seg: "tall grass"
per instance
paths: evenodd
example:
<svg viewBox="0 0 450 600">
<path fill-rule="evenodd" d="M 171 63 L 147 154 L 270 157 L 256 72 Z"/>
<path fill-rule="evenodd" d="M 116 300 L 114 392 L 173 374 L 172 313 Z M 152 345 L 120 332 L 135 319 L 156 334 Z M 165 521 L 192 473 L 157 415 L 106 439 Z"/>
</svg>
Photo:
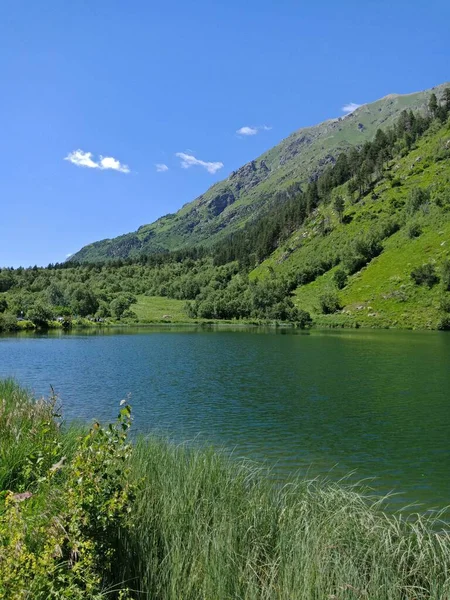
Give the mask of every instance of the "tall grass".
<svg viewBox="0 0 450 600">
<path fill-rule="evenodd" d="M 109 572 L 103 575 L 106 598 L 118 597 L 111 591 L 129 587 L 135 600 L 349 600 L 360 599 L 383 600 L 450 600 L 450 534 L 445 524 L 419 516 L 407 519 L 383 513 L 381 503 L 346 485 L 328 482 L 296 480 L 282 487 L 273 485 L 264 473 L 248 463 L 236 461 L 210 449 L 194 449 L 157 439 L 137 439 L 124 476 L 130 471 L 137 492 L 131 498 L 126 524 L 110 539 L 116 562 L 112 579 Z M 56 419 L 54 402 L 35 402 L 12 381 L 0 381 L 0 490 L 22 491 L 29 488 L 34 472 L 39 474 L 42 461 L 50 464 L 63 454 L 70 460 L 78 443 L 76 430 L 60 428 Z M 65 480 L 64 469 L 57 478 L 48 480 L 43 487 L 36 484 L 38 496 L 29 510 L 49 511 L 48 498 L 56 511 L 59 491 Z M 0 538 L 0 562 L 5 548 Z"/>
<path fill-rule="evenodd" d="M 154 440 L 139 440 L 134 450 L 133 467 L 136 479 L 140 479 L 140 487 L 133 509 L 134 526 L 129 536 L 122 540 L 124 561 L 119 576 L 128 581 L 138 597 L 166 600 L 255 599 L 306 600 L 371 598 L 382 600 L 450 598 L 450 535 L 442 531 L 442 525 L 419 516 L 412 520 L 384 515 L 377 501 L 364 497 L 353 488 L 337 484 L 298 480 L 281 488 L 274 487 L 263 474 L 245 463 L 238 464 L 210 450 L 194 450 Z"/>
<path fill-rule="evenodd" d="M 58 421 L 55 417 L 58 409 L 56 398 L 34 400 L 30 392 L 22 388 L 12 379 L 0 380 L 0 491 L 10 489 L 21 492 L 24 485 L 29 485 L 34 472 L 38 472 L 49 466 L 58 453 L 71 454 L 75 446 L 77 438 L 81 430 L 78 426 L 65 428 L 64 435 L 60 435 Z"/>
</svg>

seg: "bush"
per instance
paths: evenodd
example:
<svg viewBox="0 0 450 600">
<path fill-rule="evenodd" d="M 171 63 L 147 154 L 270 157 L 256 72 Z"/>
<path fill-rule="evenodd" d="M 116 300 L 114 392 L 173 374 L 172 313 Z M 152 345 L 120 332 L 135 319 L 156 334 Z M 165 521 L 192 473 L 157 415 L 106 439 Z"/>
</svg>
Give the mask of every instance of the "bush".
<svg viewBox="0 0 450 600">
<path fill-rule="evenodd" d="M 295 321 L 297 325 L 300 329 L 305 329 L 311 327 L 313 323 L 312 319 L 310 315 L 307 311 L 300 309 L 298 309 L 298 310 Z"/>
<path fill-rule="evenodd" d="M 450 291 L 450 260 L 445 260 L 442 265 L 441 268 L 441 281 L 444 291 Z"/>
<path fill-rule="evenodd" d="M 450 294 L 446 294 L 441 297 L 440 301 L 439 308 L 442 312 L 449 313 L 450 313 Z"/>
<path fill-rule="evenodd" d="M 407 213 L 411 215 L 418 211 L 421 207 L 428 203 L 430 199 L 430 191 L 427 189 L 417 188 L 413 188 L 409 194 L 406 204 L 406 209 Z"/>
<path fill-rule="evenodd" d="M 320 307 L 322 314 L 332 314 L 340 310 L 341 306 L 337 294 L 332 292 L 328 292 L 321 295 L 319 299 Z"/>
<path fill-rule="evenodd" d="M 18 325 L 17 318 L 11 314 L 5 313 L 0 315 L 0 332 L 10 332 L 18 330 Z"/>
<path fill-rule="evenodd" d="M 382 250 L 382 246 L 377 236 L 370 235 L 368 236 L 359 238 L 353 241 L 347 246 L 342 255 L 342 262 L 349 275 L 356 273 L 358 271 L 374 258 L 380 254 Z"/>
<path fill-rule="evenodd" d="M 40 302 L 36 302 L 31 308 L 28 312 L 27 318 L 32 321 L 36 326 L 44 328 L 48 326 L 48 322 L 53 319 L 53 311 L 51 307 L 47 305 Z"/>
<path fill-rule="evenodd" d="M 123 313 L 122 318 L 131 321 L 137 321 L 138 319 L 137 314 L 133 311 L 130 308 Z"/>
<path fill-rule="evenodd" d="M 419 237 L 422 233 L 422 227 L 417 223 L 412 223 L 407 226 L 406 233 L 408 238 L 413 239 Z"/>
<path fill-rule="evenodd" d="M 9 463 L 13 470 L 0 483 L 0 571 L 0 598 L 7 600 L 31 599 L 54 600 L 101 600 L 108 586 L 116 583 L 115 574 L 119 558 L 119 534 L 127 531 L 130 509 L 134 496 L 134 488 L 129 479 L 129 461 L 131 457 L 131 447 L 126 439 L 130 421 L 130 408 L 126 405 L 121 407 L 117 422 L 104 429 L 96 422 L 89 433 L 75 442 L 75 448 L 63 447 L 67 437 L 62 435 L 55 419 L 55 403 L 42 401 L 33 403 L 26 394 L 11 383 L 0 382 L 0 391 L 9 409 L 9 419 L 0 419 L 0 450 L 3 459 L 11 455 Z M 130 598 L 118 583 L 112 598 Z M 63 453 L 69 449 L 71 454 L 67 460 Z"/>
<path fill-rule="evenodd" d="M 126 318 L 126 314 L 132 303 L 137 301 L 134 297 L 130 296 L 121 295 L 114 299 L 111 303 L 109 308 L 111 313 L 113 317 L 119 320 L 123 317 Z"/>
<path fill-rule="evenodd" d="M 425 285 L 430 288 L 440 281 L 437 275 L 436 270 L 434 264 L 428 263 L 418 267 L 411 272 L 411 277 L 417 285 Z"/>
<path fill-rule="evenodd" d="M 347 283 L 348 277 L 347 273 L 342 269 L 337 269 L 334 274 L 333 276 L 333 280 L 335 284 L 338 289 L 343 289 Z"/>
<path fill-rule="evenodd" d="M 450 329 L 450 316 L 445 315 L 447 316 L 442 317 L 440 321 L 439 321 L 437 325 L 437 329 L 443 331 L 449 331 Z"/>
</svg>

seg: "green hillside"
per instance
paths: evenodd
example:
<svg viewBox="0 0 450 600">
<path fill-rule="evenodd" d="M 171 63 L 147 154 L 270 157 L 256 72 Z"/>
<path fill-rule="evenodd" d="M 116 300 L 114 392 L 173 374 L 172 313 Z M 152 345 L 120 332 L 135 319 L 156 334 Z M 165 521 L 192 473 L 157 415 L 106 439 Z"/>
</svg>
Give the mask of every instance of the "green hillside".
<svg viewBox="0 0 450 600">
<path fill-rule="evenodd" d="M 318 125 L 298 130 L 266 153 L 230 174 L 228 178 L 214 185 L 194 201 L 183 206 L 177 213 L 167 215 L 148 225 L 144 225 L 135 232 L 126 234 L 113 239 L 98 241 L 83 248 L 70 259 L 76 261 L 90 262 L 119 258 L 135 257 L 141 254 L 165 250 L 172 250 L 199 245 L 210 245 L 241 229 L 247 222 L 256 220 L 276 204 L 284 201 L 283 191 L 288 190 L 294 185 L 298 187 L 316 176 L 328 165 L 332 165 L 339 154 L 354 146 L 359 146 L 373 138 L 378 128 L 385 128 L 392 125 L 403 110 L 423 111 L 433 90 L 440 99 L 444 88 L 444 84 L 431 90 L 405 95 L 392 94 L 375 102 L 364 105 L 347 116 L 326 121 Z"/>
<path fill-rule="evenodd" d="M 194 246 L 163 253 L 154 252 L 112 260 L 72 262 L 26 269 L 0 269 L 0 331 L 55 326 L 69 328 L 74 324 L 98 324 L 235 320 L 259 323 L 287 321 L 302 327 L 317 326 L 450 328 L 450 90 L 448 86 L 439 100 L 432 93 L 425 113 L 404 110 L 391 126 L 377 130 L 372 140 L 337 156 L 336 161 L 324 167 L 320 174 L 305 185 L 294 181 L 287 192 L 277 191 L 280 202 L 269 204 L 263 214 L 209 246 Z"/>
<path fill-rule="evenodd" d="M 450 165 L 450 127 L 448 123 L 440 127 L 436 121 L 411 152 L 388 163 L 383 178 L 377 182 L 369 192 L 358 199 L 349 193 L 348 184 L 333 191 L 334 196 L 340 194 L 344 200 L 344 212 L 340 221 L 332 201 L 324 204 L 267 259 L 250 274 L 252 278 L 268 278 L 273 271 L 291 277 L 312 264 L 325 258 L 334 265 L 312 281 L 295 289 L 295 303 L 312 314 L 317 324 L 375 327 L 407 327 L 434 328 L 440 323 L 445 324 L 450 306 Z M 380 253 L 350 276 L 341 290 L 336 282 L 336 272 L 345 273 L 346 256 L 359 241 L 369 237 L 376 228 L 387 228 Z M 411 272 L 424 265 L 428 265 L 432 278 L 419 285 L 412 279 Z M 322 231 L 324 222 L 328 231 Z"/>
</svg>

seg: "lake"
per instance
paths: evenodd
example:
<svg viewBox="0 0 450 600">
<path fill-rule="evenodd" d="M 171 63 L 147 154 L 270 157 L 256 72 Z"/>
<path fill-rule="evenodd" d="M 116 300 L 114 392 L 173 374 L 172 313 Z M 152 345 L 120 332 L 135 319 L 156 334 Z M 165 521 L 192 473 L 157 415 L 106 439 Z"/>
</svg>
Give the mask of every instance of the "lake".
<svg viewBox="0 0 450 600">
<path fill-rule="evenodd" d="M 135 418 L 135 428 L 143 432 L 158 432 L 178 442 L 209 443 L 270 466 L 273 477 L 281 481 L 294 473 L 338 479 L 351 473 L 351 481 L 374 477 L 370 484 L 378 493 L 397 492 L 390 502 L 393 509 L 414 503 L 421 512 L 450 505 L 450 335 L 443 332 L 357 331 L 322 331 L 302 332 L 293 330 L 158 328 L 141 330 L 111 330 L 101 333 L 0 336 L 0 377 L 12 376 L 39 395 L 49 395 L 51 385 L 59 393 L 66 419 L 110 419 L 115 416 L 120 400 L 130 394 Z"/>
</svg>

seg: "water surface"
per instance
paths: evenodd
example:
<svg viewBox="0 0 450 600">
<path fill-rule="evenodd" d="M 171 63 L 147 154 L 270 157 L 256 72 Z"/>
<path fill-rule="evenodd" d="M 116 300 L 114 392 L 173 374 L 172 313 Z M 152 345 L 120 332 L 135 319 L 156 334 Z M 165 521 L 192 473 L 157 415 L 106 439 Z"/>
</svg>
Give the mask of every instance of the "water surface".
<svg viewBox="0 0 450 600">
<path fill-rule="evenodd" d="M 354 331 L 327 332 L 198 330 L 184 329 L 109 332 L 105 334 L 83 334 L 0 337 L 0 377 L 13 376 L 40 395 L 49 393 L 50 385 L 59 393 L 67 419 L 109 419 L 116 414 L 119 401 L 130 393 L 137 427 L 143 432 L 158 431 L 177 441 L 207 441 L 233 450 L 234 454 L 265 462 L 273 467 L 273 476 L 282 479 L 295 471 L 312 476 L 326 474 L 335 479 L 354 471 L 353 479 L 375 478 L 371 485 L 378 493 L 399 492 L 391 503 L 399 507 L 409 503 L 419 503 L 422 510 L 445 507 L 450 500 L 450 334 L 434 332 Z"/>
</svg>

